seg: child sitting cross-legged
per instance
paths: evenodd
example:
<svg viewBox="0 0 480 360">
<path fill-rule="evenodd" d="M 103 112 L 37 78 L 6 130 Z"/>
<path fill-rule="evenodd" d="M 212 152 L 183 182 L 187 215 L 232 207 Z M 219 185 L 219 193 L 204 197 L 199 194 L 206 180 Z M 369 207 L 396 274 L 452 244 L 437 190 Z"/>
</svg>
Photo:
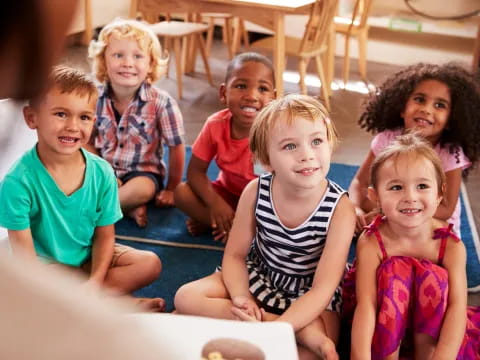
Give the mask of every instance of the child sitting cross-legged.
<svg viewBox="0 0 480 360">
<path fill-rule="evenodd" d="M 382 210 L 358 240 L 355 266 L 347 275 L 344 288 L 344 316 L 350 320 L 354 309 L 352 336 L 352 360 L 409 359 L 457 359 L 462 360 L 479 359 L 480 349 L 480 307 L 467 307 L 466 249 L 464 245 L 452 230 L 452 225 L 435 218 L 438 207 L 447 191 L 447 184 L 441 161 L 428 141 L 414 134 L 399 135 L 373 159 L 370 173 L 371 185 L 368 189 L 368 198 Z"/>
<path fill-rule="evenodd" d="M 339 312 L 341 304 L 341 282 L 355 225 L 355 215 L 354 208 L 343 189 L 327 178 L 333 148 L 336 138 L 334 127 L 324 107 L 316 100 L 311 97 L 293 94 L 267 104 L 254 121 L 250 135 L 250 147 L 254 155 L 269 172 L 250 182 L 241 195 L 224 254 L 221 271 L 180 287 L 175 297 L 175 305 L 178 313 L 229 319 L 238 319 L 254 321 L 282 321 L 290 323 L 295 331 L 301 358 L 323 357 L 328 360 L 339 359 L 335 347 L 339 332 Z"/>
<path fill-rule="evenodd" d="M 153 253 L 115 244 L 114 223 L 122 217 L 118 196 L 118 189 L 115 177 L 109 163 L 81 148 L 89 141 L 95 119 L 95 109 L 98 94 L 95 82 L 79 71 L 68 67 L 60 66 L 54 69 L 50 77 L 49 89 L 42 98 L 29 103 L 23 110 L 27 126 L 37 131 L 38 141 L 33 148 L 23 155 L 9 171 L 0 185 L 0 225 L 8 229 L 8 235 L 14 255 L 23 256 L 88 277 L 84 286 L 91 291 L 104 286 L 119 295 L 125 295 L 154 281 L 160 275 L 161 265 L 159 258 Z M 164 299 L 136 299 L 143 308 L 160 312 L 164 307 Z"/>
<path fill-rule="evenodd" d="M 255 171 L 248 140 L 250 128 L 259 111 L 275 97 L 274 71 L 271 61 L 263 55 L 251 52 L 237 55 L 228 65 L 224 82 L 219 89 L 220 100 L 227 108 L 213 114 L 208 119 L 192 147 L 192 157 L 188 166 L 186 183 L 181 183 L 175 190 L 175 204 L 190 217 L 187 221 L 187 229 L 194 236 L 206 230 L 212 230 L 215 239 L 226 243 L 240 195 L 248 182 L 259 175 Z M 219 177 L 212 183 L 207 175 L 207 170 L 213 159 L 220 169 Z"/>
<path fill-rule="evenodd" d="M 102 84 L 97 107 L 97 120 L 90 150 L 98 154 L 112 165 L 119 182 L 119 193 L 121 206 L 125 213 L 134 219 L 138 226 L 143 227 L 147 225 L 147 203 L 155 198 L 156 205 L 162 207 L 174 206 L 173 190 L 181 182 L 185 156 L 183 118 L 176 102 L 169 94 L 152 85 L 166 72 L 167 59 L 162 57 L 162 50 L 158 39 L 148 25 L 139 21 L 118 19 L 105 26 L 100 33 L 97 41 L 92 41 L 89 50 L 89 55 L 93 60 L 94 73 Z M 169 147 L 168 168 L 168 179 L 165 188 L 163 182 L 167 172 L 163 160 L 163 142 Z"/>
</svg>

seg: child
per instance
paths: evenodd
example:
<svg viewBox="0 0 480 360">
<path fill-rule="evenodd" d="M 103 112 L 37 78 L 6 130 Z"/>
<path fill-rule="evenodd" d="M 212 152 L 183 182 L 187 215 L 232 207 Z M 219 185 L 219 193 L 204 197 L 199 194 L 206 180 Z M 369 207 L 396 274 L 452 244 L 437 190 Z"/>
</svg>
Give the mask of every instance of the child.
<svg viewBox="0 0 480 360">
<path fill-rule="evenodd" d="M 454 223 L 454 232 L 460 235 L 460 208 L 459 195 L 462 171 L 467 176 L 467 168 L 479 161 L 480 152 L 480 89 L 473 75 L 458 66 L 450 64 L 444 65 L 418 64 L 406 68 L 387 79 L 370 100 L 359 121 L 362 128 L 378 133 L 372 142 L 371 149 L 349 187 L 349 195 L 356 207 L 357 215 L 357 233 L 372 219 L 371 211 L 376 207 L 366 196 L 369 183 L 368 177 L 370 166 L 376 155 L 398 135 L 408 130 L 415 130 L 428 140 L 440 157 L 446 176 L 446 191 L 434 217 Z"/>
<path fill-rule="evenodd" d="M 353 320 L 352 339 L 352 359 L 398 359 L 403 356 L 416 359 L 477 359 L 480 352 L 480 309 L 469 308 L 467 320 L 466 252 L 463 244 L 444 221 L 433 218 L 445 192 L 446 181 L 441 161 L 428 142 L 412 134 L 400 136 L 389 146 L 379 153 L 371 165 L 371 186 L 368 190 L 369 199 L 381 208 L 382 212 L 359 238 L 357 248 L 356 273 L 356 293 L 357 303 Z M 351 303 L 353 293 L 346 280 L 344 304 Z"/>
<path fill-rule="evenodd" d="M 228 236 L 240 195 L 247 184 L 259 174 L 255 173 L 251 153 L 248 146 L 248 137 L 251 125 L 257 114 L 263 107 L 275 97 L 274 70 L 269 59 L 257 53 L 244 53 L 235 57 L 228 65 L 225 81 L 220 87 L 219 94 L 221 102 L 228 107 L 210 116 L 193 145 L 192 154 L 187 173 L 187 182 L 179 185 L 175 191 L 175 202 L 179 208 L 191 218 L 186 222 L 188 230 L 193 236 L 212 227 L 215 239 L 225 242 Z M 209 164 L 214 158 L 220 169 L 220 173 L 216 181 L 211 182 L 206 175 Z"/>
<path fill-rule="evenodd" d="M 155 198 L 157 206 L 174 206 L 173 190 L 180 182 L 183 170 L 185 151 L 183 140 L 184 133 L 182 116 L 175 100 L 166 93 L 152 85 L 166 71 L 167 59 L 162 58 L 161 46 L 157 38 L 147 25 L 133 20 L 116 20 L 103 28 L 97 41 L 92 42 L 89 49 L 89 55 L 93 60 L 94 71 L 98 80 L 103 83 L 97 107 L 96 135 L 94 137 L 94 145 L 99 154 L 113 166 L 120 186 L 119 193 L 122 209 L 142 227 L 147 226 L 147 216 L 146 203 Z M 163 189 L 163 180 L 165 176 L 165 166 L 162 160 L 163 152 L 162 137 L 169 148 L 169 164 L 167 185 Z"/>
<path fill-rule="evenodd" d="M 335 130 L 324 107 L 316 100 L 307 96 L 291 94 L 267 105 L 257 117 L 251 129 L 250 147 L 254 155 L 271 174 L 265 174 L 249 183 L 241 196 L 223 259 L 222 271 L 183 286 L 174 297 L 177 312 L 220 318 L 265 321 L 288 321 L 294 328 L 298 342 L 316 355 L 331 359 L 337 359 L 335 347 L 339 329 L 340 287 L 355 222 L 354 208 L 343 189 L 326 178 L 329 169 L 332 150 L 336 140 Z"/>
<path fill-rule="evenodd" d="M 122 215 L 119 205 L 116 181 L 110 166 L 107 162 L 81 148 L 90 138 L 95 118 L 95 108 L 98 94 L 94 82 L 78 70 L 61 66 L 52 71 L 49 90 L 41 99 L 30 102 L 23 110 L 26 124 L 37 131 L 38 143 L 15 164 L 0 185 L 0 225 L 8 229 L 8 233 L 13 252 L 70 270 L 75 273 L 87 273 L 89 277 L 86 286 L 90 288 L 103 287 L 110 288 L 121 294 L 129 293 L 150 283 L 158 277 L 161 269 L 160 259 L 151 252 L 138 251 L 125 246 L 115 245 L 114 224 Z M 154 310 L 162 310 L 165 304 L 162 299 L 144 299 L 141 304 Z"/>
</svg>

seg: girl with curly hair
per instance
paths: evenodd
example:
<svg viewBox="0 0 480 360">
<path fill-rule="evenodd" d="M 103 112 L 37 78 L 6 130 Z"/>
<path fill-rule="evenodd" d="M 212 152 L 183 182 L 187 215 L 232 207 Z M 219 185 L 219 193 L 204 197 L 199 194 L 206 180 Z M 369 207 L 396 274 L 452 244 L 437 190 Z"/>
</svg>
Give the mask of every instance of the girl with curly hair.
<svg viewBox="0 0 480 360">
<path fill-rule="evenodd" d="M 453 223 L 455 232 L 460 236 L 460 202 L 458 201 L 462 175 L 467 176 L 469 168 L 478 162 L 480 155 L 480 85 L 473 75 L 458 65 L 450 63 L 442 65 L 420 63 L 408 67 L 390 76 L 369 98 L 359 121 L 360 126 L 376 135 L 372 141 L 370 151 L 354 178 L 349 188 L 350 197 L 356 207 L 357 217 L 357 232 L 361 231 L 373 218 L 379 210 L 367 197 L 367 190 L 370 184 L 369 169 L 375 157 L 399 135 L 409 131 L 417 132 L 431 144 L 441 159 L 443 168 L 446 174 L 446 192 L 435 214 L 436 218 Z"/>
</svg>

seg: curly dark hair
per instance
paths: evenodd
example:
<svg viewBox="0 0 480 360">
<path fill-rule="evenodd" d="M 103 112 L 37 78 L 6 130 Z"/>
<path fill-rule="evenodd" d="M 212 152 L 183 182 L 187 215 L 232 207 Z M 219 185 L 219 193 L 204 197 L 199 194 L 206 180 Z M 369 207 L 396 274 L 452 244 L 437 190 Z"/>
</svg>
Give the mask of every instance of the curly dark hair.
<svg viewBox="0 0 480 360">
<path fill-rule="evenodd" d="M 450 89 L 451 101 L 450 115 L 447 126 L 442 133 L 439 142 L 441 147 L 450 144 L 449 151 L 453 153 L 459 145 L 474 166 L 479 160 L 480 156 L 480 84 L 473 74 L 456 64 L 452 63 L 441 65 L 419 63 L 408 67 L 388 77 L 367 99 L 364 110 L 359 120 L 360 127 L 370 132 L 375 133 L 404 127 L 404 121 L 401 115 L 409 97 L 419 83 L 425 80 L 437 80 L 447 85 Z M 469 173 L 464 171 L 465 176 Z"/>
</svg>

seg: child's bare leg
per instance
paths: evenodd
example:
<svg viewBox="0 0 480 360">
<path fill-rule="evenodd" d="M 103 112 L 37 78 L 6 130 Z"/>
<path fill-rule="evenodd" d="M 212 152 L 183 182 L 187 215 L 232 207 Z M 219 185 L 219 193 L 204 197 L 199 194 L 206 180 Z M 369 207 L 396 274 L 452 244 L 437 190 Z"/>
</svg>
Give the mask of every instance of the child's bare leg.
<svg viewBox="0 0 480 360">
<path fill-rule="evenodd" d="M 432 358 L 432 356 L 435 350 L 436 344 L 435 340 L 430 336 L 425 334 L 418 333 L 414 335 L 414 347 L 415 359 L 428 359 Z"/>
<path fill-rule="evenodd" d="M 326 310 L 318 318 L 296 333 L 296 338 L 299 343 L 313 352 L 322 359 L 329 360 L 338 360 L 338 355 L 336 351 L 336 342 L 337 344 L 340 328 L 340 322 L 339 315 L 334 312 Z"/>
<path fill-rule="evenodd" d="M 139 176 L 133 178 L 122 185 L 119 189 L 119 196 L 122 209 L 128 213 L 126 214 L 134 219 L 138 226 L 144 227 L 147 223 L 147 213 L 145 204 L 155 196 L 155 183 L 149 178 L 145 176 Z"/>
<path fill-rule="evenodd" d="M 195 315 L 223 319 L 235 319 L 231 311 L 233 305 L 223 282 L 222 275 L 220 271 L 206 277 L 189 283 L 182 286 L 176 293 L 174 301 L 177 313 L 182 314 Z"/>
<path fill-rule="evenodd" d="M 104 284 L 108 287 L 116 290 L 122 294 L 128 294 L 149 284 L 159 277 L 162 267 L 161 262 L 157 255 L 152 252 L 133 249 L 125 252 L 118 257 L 114 266 L 108 270 Z"/>
<path fill-rule="evenodd" d="M 190 217 L 189 218 L 186 223 L 187 229 L 190 234 L 194 236 L 204 233 L 211 229 L 210 224 L 211 221 L 208 207 L 203 202 L 193 191 L 191 187 L 186 183 L 180 183 L 174 191 L 174 197 L 176 206 L 186 214 Z"/>
<path fill-rule="evenodd" d="M 316 354 L 307 348 L 299 344 L 297 344 L 297 348 L 299 360 L 318 360 L 319 358 Z"/>
</svg>

